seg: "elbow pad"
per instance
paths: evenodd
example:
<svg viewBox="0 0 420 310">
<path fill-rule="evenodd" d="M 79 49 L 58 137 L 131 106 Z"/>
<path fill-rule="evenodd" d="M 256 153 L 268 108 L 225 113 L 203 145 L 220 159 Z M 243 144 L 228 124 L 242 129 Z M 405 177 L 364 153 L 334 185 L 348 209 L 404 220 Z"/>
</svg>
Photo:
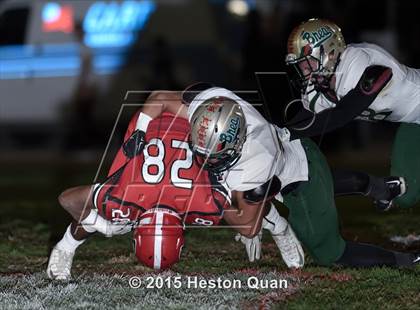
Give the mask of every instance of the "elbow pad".
<svg viewBox="0 0 420 310">
<path fill-rule="evenodd" d="M 254 189 L 250 190 L 244 192 L 243 197 L 246 201 L 253 203 L 257 203 L 261 202 L 265 200 L 268 200 L 275 196 L 281 189 L 281 182 L 276 175 L 272 179 Z"/>
<path fill-rule="evenodd" d="M 392 77 L 392 71 L 390 68 L 378 65 L 374 65 L 366 68 L 359 82 L 361 92 L 366 95 L 371 95 L 379 93 L 383 88 L 390 80 Z"/>
</svg>

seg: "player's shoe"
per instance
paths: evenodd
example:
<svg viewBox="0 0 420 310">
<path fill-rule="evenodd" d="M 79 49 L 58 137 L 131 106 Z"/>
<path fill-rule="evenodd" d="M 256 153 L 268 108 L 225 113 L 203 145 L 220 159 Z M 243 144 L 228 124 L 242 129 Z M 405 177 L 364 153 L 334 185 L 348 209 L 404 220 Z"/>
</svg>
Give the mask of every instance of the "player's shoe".
<svg viewBox="0 0 420 310">
<path fill-rule="evenodd" d="M 387 200 L 377 200 L 374 202 L 378 210 L 383 211 L 388 211 L 393 205 L 393 200 L 397 197 L 401 196 L 402 195 L 406 192 L 407 188 L 406 183 L 404 178 L 391 176 L 384 179 L 390 193 L 390 198 Z"/>
<path fill-rule="evenodd" d="M 420 265 L 420 253 L 416 253 L 414 256 L 413 261 L 412 259 L 412 264 L 415 265 Z"/>
<path fill-rule="evenodd" d="M 73 259 L 75 252 L 70 252 L 58 249 L 57 247 L 54 247 L 51 253 L 48 264 L 47 270 L 47 274 L 50 279 L 66 281 L 70 280 L 71 276 L 71 270 Z"/>
<path fill-rule="evenodd" d="M 300 243 L 290 225 L 288 224 L 286 229 L 280 233 L 272 236 L 275 242 L 281 253 L 281 255 L 284 261 L 289 268 L 302 268 L 304 265 L 304 253 Z"/>
</svg>

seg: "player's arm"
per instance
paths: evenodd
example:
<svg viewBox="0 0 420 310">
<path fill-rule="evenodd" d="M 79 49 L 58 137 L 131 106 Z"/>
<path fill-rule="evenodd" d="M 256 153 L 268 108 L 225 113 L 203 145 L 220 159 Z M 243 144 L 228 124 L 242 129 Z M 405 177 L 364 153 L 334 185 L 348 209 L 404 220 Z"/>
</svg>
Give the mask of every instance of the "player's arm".
<svg viewBox="0 0 420 310">
<path fill-rule="evenodd" d="M 281 189 L 281 182 L 275 175 L 273 178 L 253 189 L 246 191 L 232 191 L 232 205 L 229 209 L 225 210 L 224 219 L 242 235 L 249 238 L 256 236 L 261 231 L 261 222 L 269 209 L 264 209 L 265 204 L 271 200 Z"/>
<path fill-rule="evenodd" d="M 233 192 L 233 204 L 237 206 L 236 214 L 234 211 L 225 214 L 225 220 L 239 231 L 240 235 L 235 236 L 236 241 L 241 241 L 245 246 L 250 261 L 258 260 L 261 256 L 261 250 L 262 228 L 269 231 L 279 250 L 285 263 L 288 267 L 301 268 L 304 264 L 304 253 L 299 241 L 295 235 L 287 220 L 280 216 L 274 205 L 268 202 L 281 190 L 281 182 L 277 177 L 273 177 L 272 179 L 252 190 L 244 192 Z M 244 226 L 235 226 L 241 224 Z"/>
<path fill-rule="evenodd" d="M 187 107 L 182 102 L 180 93 L 172 91 L 154 91 L 147 99 L 141 111 L 138 116 L 134 130 L 131 136 L 123 143 L 123 152 L 127 158 L 132 158 L 138 155 L 142 152 L 146 142 L 145 139 L 147 129 L 149 124 L 152 119 L 159 117 L 162 113 L 167 112 L 171 113 L 179 117 L 188 118 L 187 111 Z"/>
<path fill-rule="evenodd" d="M 242 235 L 248 238 L 251 238 L 258 234 L 261 229 L 261 225 L 262 219 L 264 215 L 264 200 L 257 202 L 247 200 L 244 196 L 246 192 L 234 191 L 232 193 L 232 206 L 225 210 L 223 218 L 227 223 L 238 231 Z"/>
<path fill-rule="evenodd" d="M 356 87 L 351 90 L 337 103 L 335 108 L 325 110 L 315 115 L 311 112 L 303 109 L 290 121 L 285 126 L 290 130 L 292 139 L 314 136 L 322 134 L 343 126 L 361 114 L 364 110 L 370 106 L 384 87 L 388 84 L 392 77 L 392 71 L 390 68 L 378 65 L 374 65 L 366 68 Z M 315 119 L 311 125 L 306 128 L 305 127 L 310 124 L 315 116 Z"/>
</svg>

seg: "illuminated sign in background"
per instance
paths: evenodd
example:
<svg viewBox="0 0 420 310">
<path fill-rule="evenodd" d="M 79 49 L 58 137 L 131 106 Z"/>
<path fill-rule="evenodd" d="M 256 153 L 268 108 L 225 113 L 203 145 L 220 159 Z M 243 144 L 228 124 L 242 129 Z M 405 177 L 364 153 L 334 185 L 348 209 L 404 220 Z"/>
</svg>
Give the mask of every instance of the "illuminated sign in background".
<svg viewBox="0 0 420 310">
<path fill-rule="evenodd" d="M 126 46 L 132 44 L 135 38 L 135 33 L 142 29 L 147 21 L 150 15 L 155 9 L 155 4 L 151 1 L 126 1 L 121 3 L 113 2 L 96 2 L 90 7 L 84 19 L 83 25 L 86 35 L 85 42 L 89 47 L 122 46 Z"/>
<path fill-rule="evenodd" d="M 14 79 L 40 77 L 59 77 L 77 75 L 80 69 L 79 47 L 72 36 L 68 36 L 74 29 L 74 15 L 75 8 L 68 4 L 63 5 L 53 2 L 48 2 L 42 8 L 42 31 L 49 33 L 65 33 L 67 42 L 56 44 L 44 42 L 39 45 L 29 45 L 5 46 L 0 48 L 0 79 Z M 83 28 L 85 32 L 85 44 L 92 48 L 94 73 L 99 74 L 110 74 L 118 70 L 124 64 L 126 50 L 134 41 L 138 32 L 142 30 L 156 7 L 155 3 L 150 0 L 135 1 L 95 1 L 89 7 L 83 19 Z"/>
<path fill-rule="evenodd" d="M 67 5 L 61 6 L 56 3 L 47 3 L 44 7 L 42 13 L 42 22 L 43 20 L 42 27 L 43 31 L 48 32 L 60 32 L 69 33 L 73 31 L 74 27 L 74 19 L 73 8 Z"/>
<path fill-rule="evenodd" d="M 149 18 L 150 14 L 155 10 L 155 2 L 148 0 L 141 1 L 132 1 L 114 2 L 98 1 L 93 3 L 87 11 L 83 20 L 83 28 L 85 32 L 85 41 L 86 45 L 93 48 L 100 47 L 121 47 L 131 45 L 135 38 L 135 34 L 143 28 Z M 72 31 L 74 26 L 73 9 L 70 5 L 61 5 L 54 2 L 50 2 L 45 4 L 42 10 L 43 31 L 48 32 L 63 32 L 67 33 Z"/>
</svg>

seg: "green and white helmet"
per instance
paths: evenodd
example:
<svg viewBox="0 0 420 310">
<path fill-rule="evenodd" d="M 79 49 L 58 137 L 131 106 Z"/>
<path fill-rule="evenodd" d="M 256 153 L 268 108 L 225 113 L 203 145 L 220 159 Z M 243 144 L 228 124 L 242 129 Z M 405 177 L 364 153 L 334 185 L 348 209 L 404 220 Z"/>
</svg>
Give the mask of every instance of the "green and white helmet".
<svg viewBox="0 0 420 310">
<path fill-rule="evenodd" d="M 207 170 L 217 173 L 225 171 L 234 165 L 240 158 L 242 148 L 246 138 L 246 121 L 245 116 L 241 107 L 237 102 L 229 98 L 220 96 L 207 99 L 198 106 L 191 117 L 191 148 L 195 155 L 198 162 Z"/>
<path fill-rule="evenodd" d="M 327 20 L 319 19 L 311 19 L 294 28 L 288 38 L 287 49 L 286 64 L 294 68 L 294 73 L 298 77 L 293 79 L 299 89 L 305 88 L 312 74 L 322 75 L 328 79 L 335 73 L 340 57 L 346 47 L 345 41 L 340 28 L 334 23 Z M 300 68 L 299 63 L 306 60 L 312 72 L 305 75 Z M 309 60 L 311 59 L 315 60 L 317 65 L 314 67 L 310 65 Z"/>
</svg>

